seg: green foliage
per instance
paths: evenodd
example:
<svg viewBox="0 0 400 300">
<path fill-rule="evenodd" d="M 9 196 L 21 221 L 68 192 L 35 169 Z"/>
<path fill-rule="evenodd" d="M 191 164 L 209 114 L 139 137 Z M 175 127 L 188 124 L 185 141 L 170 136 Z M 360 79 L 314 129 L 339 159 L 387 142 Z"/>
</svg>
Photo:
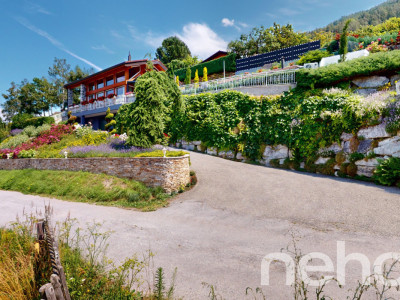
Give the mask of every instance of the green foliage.
<svg viewBox="0 0 400 300">
<path fill-rule="evenodd" d="M 311 92 L 296 90 L 279 97 L 254 97 L 234 91 L 225 91 L 213 94 L 211 93 L 201 94 L 184 97 L 186 113 L 180 121 L 179 133 L 172 128 L 169 132 L 178 140 L 182 138 L 188 141 L 201 141 L 205 147 L 215 147 L 221 151 L 228 150 L 235 152 L 241 152 L 249 158 L 255 160 L 260 159 L 266 145 L 286 145 L 295 153 L 297 161 L 306 160 L 314 163 L 318 150 L 340 140 L 340 135 L 344 132 L 355 132 L 370 120 L 378 117 L 381 112 L 374 107 L 370 108 L 364 106 L 361 96 L 352 95 L 345 91 L 336 90 L 324 91 L 316 90 Z"/>
<path fill-rule="evenodd" d="M 155 288 L 154 286 L 155 294 L 155 299 L 158 300 L 162 300 L 164 299 L 163 295 L 164 295 L 165 288 L 164 277 L 164 273 L 162 268 L 161 267 L 157 269 L 155 277 Z"/>
<path fill-rule="evenodd" d="M 33 118 L 33 115 L 24 113 L 22 114 L 18 114 L 12 117 L 12 120 L 11 129 L 22 129 L 29 125 L 27 125 L 27 123 L 28 120 Z"/>
<path fill-rule="evenodd" d="M 156 52 L 156 56 L 159 60 L 165 64 L 167 64 L 174 60 L 180 60 L 184 59 L 188 56 L 191 56 L 191 53 L 189 49 L 185 43 L 177 37 L 176 36 L 172 36 L 163 40 L 162 43 L 161 47 L 157 48 Z"/>
<path fill-rule="evenodd" d="M 24 169 L 26 170 L 14 170 L 10 171 L 0 170 L 0 189 L 19 191 L 26 194 L 36 194 L 56 197 L 62 199 L 83 202 L 95 203 L 103 205 L 130 207 L 134 207 L 145 211 L 150 210 L 166 205 L 167 195 L 158 189 L 149 188 L 139 182 L 131 180 L 119 178 L 103 174 L 94 174 L 86 172 L 56 171 Z M 136 201 L 129 201 L 132 194 L 137 194 Z"/>
<path fill-rule="evenodd" d="M 294 31 L 293 26 L 289 24 L 285 25 L 281 25 L 274 23 L 272 27 L 266 28 L 263 26 L 253 28 L 249 34 L 242 34 L 238 40 L 232 41 L 228 44 L 228 52 L 236 53 L 238 58 L 248 57 L 253 55 L 260 54 L 305 43 L 310 41 L 310 39 L 306 33 Z"/>
<path fill-rule="evenodd" d="M 346 174 L 351 177 L 355 177 L 357 174 L 357 165 L 353 162 L 351 162 L 347 165 L 346 170 Z"/>
<path fill-rule="evenodd" d="M 70 111 L 68 111 L 68 119 L 67 124 L 68 124 L 72 125 L 76 123 L 77 117 L 72 115 L 72 112 Z"/>
<path fill-rule="evenodd" d="M 397 17 L 400 15 L 400 0 L 391 0 L 383 2 L 383 3 L 368 10 L 355 13 L 348 16 L 345 16 L 323 28 L 324 31 L 339 32 L 344 25 L 347 19 L 351 18 L 354 20 L 351 24 L 349 29 L 356 32 L 361 34 L 370 32 L 370 28 L 372 28 L 377 25 L 385 21 L 390 18 Z M 397 23 L 394 23 L 393 26 L 385 24 L 382 28 L 376 30 L 384 30 L 385 26 L 389 30 L 398 30 L 398 27 L 395 27 Z"/>
<path fill-rule="evenodd" d="M 316 69 L 301 70 L 297 72 L 296 79 L 299 88 L 309 88 L 313 83 L 315 87 L 328 87 L 341 82 L 350 80 L 355 77 L 371 75 L 382 71 L 393 72 L 400 69 L 400 53 L 399 49 L 394 51 L 377 53 L 369 56 L 351 60 L 343 63 L 331 65 L 322 68 Z"/>
<path fill-rule="evenodd" d="M 164 132 L 164 128 L 168 127 L 171 120 L 174 114 L 175 107 L 181 106 L 181 94 L 179 89 L 173 80 L 169 78 L 165 72 L 158 72 L 152 71 L 143 75 L 137 80 L 135 88 L 136 98 L 136 102 L 121 107 L 118 114 L 117 123 L 118 130 L 124 129 L 128 135 L 128 140 L 129 144 L 147 148 L 161 141 Z"/>
<path fill-rule="evenodd" d="M 339 53 L 341 56 L 341 57 L 340 61 L 343 62 L 346 60 L 346 55 L 348 51 L 348 28 L 352 20 L 353 19 L 350 19 L 346 21 L 342 31 L 342 33 L 340 37 L 339 49 Z"/>
<path fill-rule="evenodd" d="M 43 132 L 51 129 L 51 125 L 47 124 L 44 124 L 38 127 L 35 127 L 31 125 L 28 126 L 23 129 L 22 133 L 27 135 L 32 138 L 32 137 L 36 137 L 39 135 Z"/>
<path fill-rule="evenodd" d="M 21 158 L 36 158 L 38 154 L 38 152 L 33 149 L 29 149 L 31 150 L 21 150 L 23 151 L 19 152 L 18 157 Z"/>
<path fill-rule="evenodd" d="M 398 187 L 400 187 L 400 158 L 394 157 L 392 157 L 386 160 L 378 159 L 379 163 L 380 163 L 374 173 L 374 180 L 378 183 L 384 185 L 391 186 L 397 184 Z"/>
<path fill-rule="evenodd" d="M 349 161 L 352 163 L 356 163 L 354 162 L 361 160 L 365 158 L 365 155 L 363 153 L 355 152 L 353 153 L 351 153 L 349 157 Z"/>
<path fill-rule="evenodd" d="M 223 73 L 223 61 L 225 61 L 225 70 L 229 72 L 232 71 L 232 72 L 236 71 L 236 55 L 233 53 L 229 55 L 224 57 L 223 57 L 207 62 L 198 64 L 190 68 L 190 78 L 193 79 L 195 75 L 195 70 L 198 69 L 199 71 L 198 76 L 203 77 L 204 75 L 204 67 L 208 68 L 207 69 L 208 75 L 216 73 Z M 181 78 L 188 78 L 187 72 L 188 73 L 189 68 L 186 69 L 180 69 L 175 71 L 175 75 L 179 76 Z M 185 84 L 187 84 L 186 81 L 185 79 Z"/>
<path fill-rule="evenodd" d="M 303 65 L 306 63 L 320 62 L 322 58 L 332 56 L 332 54 L 326 51 L 320 50 L 314 50 L 310 51 L 301 56 L 300 57 L 299 61 L 297 61 L 297 64 L 302 65 Z"/>
<path fill-rule="evenodd" d="M 18 135 L 11 137 L 10 137 L 3 141 L 0 145 L 0 149 L 5 149 L 14 148 L 22 144 L 23 143 L 27 142 L 30 138 L 28 135 L 24 134 L 18 134 Z"/>
<path fill-rule="evenodd" d="M 187 67 L 185 77 L 185 84 L 190 84 L 191 82 L 191 68 Z M 180 74 L 176 75 L 179 76 L 179 75 Z"/>
<path fill-rule="evenodd" d="M 143 152 L 136 155 L 134 156 L 137 157 L 163 157 L 163 153 L 162 150 L 154 150 L 156 151 L 147 152 Z M 178 157 L 183 156 L 190 153 L 183 151 L 167 151 L 166 154 L 167 157 Z"/>
<path fill-rule="evenodd" d="M 114 114 L 111 113 L 110 108 L 108 108 L 106 112 L 105 120 L 107 121 L 107 125 L 106 123 L 105 128 L 110 134 L 114 134 L 116 133 L 115 124 L 116 126 L 116 121 L 114 119 Z"/>
</svg>

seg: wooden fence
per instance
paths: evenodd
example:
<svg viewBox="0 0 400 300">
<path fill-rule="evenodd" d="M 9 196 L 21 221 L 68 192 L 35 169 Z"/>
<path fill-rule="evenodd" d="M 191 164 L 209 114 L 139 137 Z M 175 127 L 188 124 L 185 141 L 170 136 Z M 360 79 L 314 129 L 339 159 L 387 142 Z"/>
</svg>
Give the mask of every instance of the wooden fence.
<svg viewBox="0 0 400 300">
<path fill-rule="evenodd" d="M 54 236 L 53 231 L 51 227 L 50 216 L 50 209 L 46 207 L 45 219 L 38 222 L 37 225 L 37 236 L 39 241 L 47 243 L 48 251 L 50 257 L 52 273 L 50 277 L 50 282 L 40 287 L 39 291 L 42 300 L 71 300 L 66 281 L 66 277 L 63 268 L 61 264 L 60 257 L 58 249 L 58 244 Z"/>
</svg>

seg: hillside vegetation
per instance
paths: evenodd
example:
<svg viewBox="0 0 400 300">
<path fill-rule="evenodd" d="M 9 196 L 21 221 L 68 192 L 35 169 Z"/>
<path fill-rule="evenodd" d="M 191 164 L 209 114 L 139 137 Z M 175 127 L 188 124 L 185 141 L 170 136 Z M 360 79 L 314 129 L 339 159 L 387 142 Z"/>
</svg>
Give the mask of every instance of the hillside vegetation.
<svg viewBox="0 0 400 300">
<path fill-rule="evenodd" d="M 340 32 L 343 27 L 346 20 L 352 18 L 354 22 L 351 23 L 349 29 L 354 32 L 364 26 L 373 25 L 377 25 L 393 17 L 400 17 L 400 0 L 389 0 L 368 10 L 358 12 L 341 18 L 329 24 L 325 27 L 318 30 L 335 32 Z"/>
</svg>

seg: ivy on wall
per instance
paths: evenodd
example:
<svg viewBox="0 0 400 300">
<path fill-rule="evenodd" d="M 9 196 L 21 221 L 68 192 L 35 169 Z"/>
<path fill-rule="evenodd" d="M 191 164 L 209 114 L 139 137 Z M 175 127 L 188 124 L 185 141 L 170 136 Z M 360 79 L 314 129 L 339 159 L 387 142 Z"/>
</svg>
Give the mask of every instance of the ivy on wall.
<svg viewBox="0 0 400 300">
<path fill-rule="evenodd" d="M 382 112 L 378 105 L 367 106 L 363 104 L 362 97 L 339 89 L 332 90 L 292 91 L 280 96 L 268 96 L 256 97 L 234 91 L 225 91 L 213 94 L 209 93 L 188 96 L 184 97 L 185 112 L 181 115 L 179 128 L 170 129 L 174 141 L 181 139 L 188 141 L 202 141 L 203 147 L 214 147 L 220 150 L 229 150 L 242 153 L 253 160 L 261 158 L 266 145 L 275 145 L 282 144 L 288 146 L 299 160 L 314 160 L 319 149 L 340 140 L 340 135 L 344 132 L 355 133 L 363 126 L 377 120 Z"/>
</svg>

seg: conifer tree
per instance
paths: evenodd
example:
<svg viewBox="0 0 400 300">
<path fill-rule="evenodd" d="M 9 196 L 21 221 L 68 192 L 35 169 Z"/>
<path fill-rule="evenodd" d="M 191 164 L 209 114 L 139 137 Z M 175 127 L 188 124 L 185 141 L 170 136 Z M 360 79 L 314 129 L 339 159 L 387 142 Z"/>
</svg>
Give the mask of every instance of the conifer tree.
<svg viewBox="0 0 400 300">
<path fill-rule="evenodd" d="M 208 72 L 207 67 L 204 67 L 203 72 L 203 82 L 207 82 L 208 80 Z"/>
<path fill-rule="evenodd" d="M 106 114 L 105 120 L 107 121 L 107 125 L 106 123 L 105 128 L 110 134 L 114 134 L 116 133 L 115 124 L 116 126 L 116 121 L 114 119 L 114 114 L 111 113 L 110 108 L 108 108 Z"/>
<path fill-rule="evenodd" d="M 186 70 L 186 73 L 185 84 L 190 84 L 191 82 L 191 70 L 189 66 Z"/>
<path fill-rule="evenodd" d="M 343 62 L 346 60 L 346 55 L 348 51 L 348 38 L 347 33 L 348 35 L 348 29 L 349 25 L 352 20 L 353 19 L 348 19 L 350 20 L 347 20 L 343 28 L 343 30 L 340 39 L 340 44 L 339 53 L 341 56 L 340 61 Z"/>
</svg>

